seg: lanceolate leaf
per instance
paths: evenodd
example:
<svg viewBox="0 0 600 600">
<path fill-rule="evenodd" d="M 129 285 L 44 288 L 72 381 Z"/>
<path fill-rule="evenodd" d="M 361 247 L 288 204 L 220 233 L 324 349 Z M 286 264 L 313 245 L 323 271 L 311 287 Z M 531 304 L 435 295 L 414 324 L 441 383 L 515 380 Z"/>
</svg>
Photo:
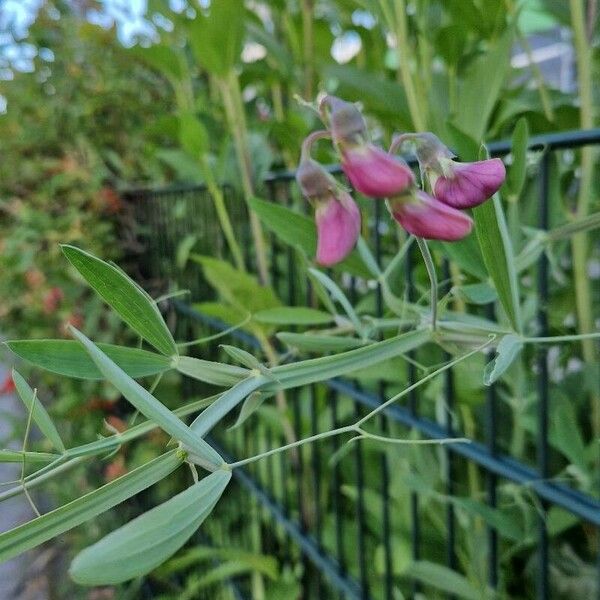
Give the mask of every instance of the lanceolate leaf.
<svg viewBox="0 0 600 600">
<path fill-rule="evenodd" d="M 58 374 L 83 379 L 102 379 L 102 374 L 82 346 L 78 342 L 71 340 L 19 340 L 5 342 L 11 351 L 23 359 L 37 366 Z M 110 344 L 99 343 L 98 347 L 131 377 L 137 378 L 155 375 L 171 368 L 171 358 L 141 349 L 124 347 Z"/>
<path fill-rule="evenodd" d="M 407 575 L 427 585 L 457 597 L 464 600 L 481 600 L 487 596 L 482 590 L 472 584 L 467 578 L 453 570 L 445 566 L 426 561 L 416 561 L 410 565 L 406 570 Z"/>
<path fill-rule="evenodd" d="M 108 510 L 167 476 L 183 462 L 183 454 L 173 450 L 111 482 L 61 507 L 0 535 L 0 564 L 59 535 Z"/>
<path fill-rule="evenodd" d="M 214 385 L 228 387 L 234 385 L 244 378 L 249 374 L 248 370 L 237 366 L 214 362 L 187 356 L 180 356 L 176 362 L 176 368 L 180 373 L 198 380 Z"/>
<path fill-rule="evenodd" d="M 78 554 L 72 563 L 70 570 L 71 577 L 78 583 L 85 585 L 106 585 L 117 584 L 145 574 L 158 566 L 183 546 L 211 512 L 231 479 L 231 471 L 220 470 L 211 474 L 174 497 L 126 524 Z"/>
<path fill-rule="evenodd" d="M 18 394 L 28 410 L 32 411 L 31 415 L 33 420 L 42 432 L 57 450 L 61 453 L 65 451 L 65 447 L 59 434 L 52 420 L 36 395 L 21 375 L 13 368 L 12 377 Z"/>
<path fill-rule="evenodd" d="M 369 343 L 361 339 L 351 337 L 347 337 L 318 334 L 304 334 L 289 332 L 280 332 L 275 336 L 287 345 L 296 349 L 307 352 L 313 352 L 321 354 L 333 351 L 343 351 L 364 346 Z"/>
<path fill-rule="evenodd" d="M 177 354 L 177 347 L 170 332 L 153 300 L 132 280 L 119 268 L 105 262 L 78 248 L 68 245 L 62 245 L 63 253 L 89 284 L 118 315 L 137 333 L 160 352 L 168 356 Z"/>
<path fill-rule="evenodd" d="M 333 316 L 326 312 L 310 308 L 302 307 L 279 307 L 256 312 L 253 316 L 254 319 L 263 323 L 278 325 L 317 325 L 330 323 L 334 320 Z"/>
<path fill-rule="evenodd" d="M 307 360 L 288 365 L 273 367 L 270 372 L 276 380 L 260 375 L 249 377 L 236 385 L 225 393 L 194 420 L 190 427 L 199 435 L 203 436 L 250 394 L 255 391 L 261 389 L 268 391 L 291 388 L 321 381 L 365 368 L 418 347 L 430 340 L 432 334 L 427 330 L 418 330 L 361 348 L 331 356 Z"/>
<path fill-rule="evenodd" d="M 130 403 L 149 419 L 153 421 L 173 437 L 183 443 L 197 455 L 213 466 L 223 465 L 223 460 L 214 449 L 192 431 L 172 412 L 146 390 L 123 371 L 90 340 L 75 328 L 71 327 L 71 332 L 82 344 L 105 378 L 113 384 Z"/>
<path fill-rule="evenodd" d="M 499 379 L 502 374 L 509 368 L 523 348 L 523 340 L 518 336 L 510 334 L 503 337 L 497 348 L 497 355 L 491 362 L 487 364 L 484 373 L 484 384 L 490 385 Z"/>
<path fill-rule="evenodd" d="M 473 214 L 475 219 L 477 236 L 487 270 L 495 285 L 501 303 L 514 329 L 520 333 L 522 329 L 522 325 L 519 302 L 518 286 L 516 274 L 515 258 L 511 242 L 508 233 L 500 199 L 496 193 L 492 199 L 473 209 Z"/>
</svg>

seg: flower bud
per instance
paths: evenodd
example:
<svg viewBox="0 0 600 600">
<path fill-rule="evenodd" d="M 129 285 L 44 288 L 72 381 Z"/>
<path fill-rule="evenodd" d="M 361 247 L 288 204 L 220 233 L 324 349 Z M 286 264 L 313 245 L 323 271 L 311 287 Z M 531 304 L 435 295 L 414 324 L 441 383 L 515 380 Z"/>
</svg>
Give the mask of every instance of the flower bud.
<svg viewBox="0 0 600 600">
<path fill-rule="evenodd" d="M 360 111 L 355 104 L 347 102 L 337 97 L 328 95 L 320 101 L 320 108 L 323 113 L 325 109 L 329 109 L 329 123 L 332 137 L 335 143 L 343 150 L 344 146 L 348 144 L 352 145 L 365 143 L 368 138 L 367 128 L 365 120 Z"/>
<path fill-rule="evenodd" d="M 435 197 L 449 206 L 459 208 L 468 208 L 476 206 L 488 199 L 500 188 L 505 179 L 506 171 L 503 163 L 498 157 L 482 161 L 467 163 L 458 163 L 449 159 L 440 161 L 443 173 L 432 177 L 432 187 Z"/>
<path fill-rule="evenodd" d="M 351 197 L 321 165 L 312 159 L 306 159 L 301 162 L 296 173 L 296 178 L 303 194 L 316 206 L 315 215 L 317 231 L 317 250 L 316 259 L 318 263 L 324 266 L 331 266 L 343 260 L 352 250 L 359 236 L 361 224 L 361 217 L 359 209 Z"/>
<path fill-rule="evenodd" d="M 471 232 L 473 221 L 468 215 L 442 203 L 420 190 L 415 190 L 413 193 L 391 199 L 388 204 L 393 217 L 400 225 L 410 233 L 421 238 L 448 241 L 453 241 L 464 238 Z"/>
</svg>

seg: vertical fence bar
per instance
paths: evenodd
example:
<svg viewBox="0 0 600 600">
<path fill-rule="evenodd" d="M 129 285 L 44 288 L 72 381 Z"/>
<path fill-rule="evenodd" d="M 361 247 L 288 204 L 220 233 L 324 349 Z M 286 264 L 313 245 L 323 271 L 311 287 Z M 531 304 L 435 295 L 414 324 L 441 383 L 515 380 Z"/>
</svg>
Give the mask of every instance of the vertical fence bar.
<svg viewBox="0 0 600 600">
<path fill-rule="evenodd" d="M 549 476 L 548 451 L 548 408 L 549 396 L 547 354 L 545 345 L 541 344 L 537 350 L 537 384 L 538 404 L 537 459 L 540 478 L 545 479 Z M 538 520 L 538 547 L 539 557 L 537 587 L 537 596 L 539 600 L 546 600 L 549 596 L 548 578 L 549 570 L 548 535 L 546 523 L 546 505 L 542 503 L 543 508 Z M 538 261 L 538 275 L 537 279 L 538 305 L 537 316 L 539 335 L 546 336 L 548 332 L 547 310 L 548 306 L 548 266 L 546 254 L 542 253 Z M 548 229 L 549 212 L 548 208 L 549 192 L 549 153 L 545 152 L 541 162 L 539 178 L 540 189 L 538 223 L 538 227 L 544 231 Z"/>
<path fill-rule="evenodd" d="M 364 475 L 363 444 L 360 440 L 355 443 L 355 462 L 357 493 L 357 556 L 358 563 L 359 579 L 361 586 L 362 597 L 366 600 L 369 598 L 369 589 L 368 570 L 366 561 L 365 540 L 365 530 L 366 526 L 365 519 L 364 488 Z M 352 276 L 350 288 L 350 300 L 354 306 L 357 300 L 356 281 Z M 354 414 L 357 419 L 361 417 L 361 409 L 359 404 L 355 401 L 354 406 Z"/>
<path fill-rule="evenodd" d="M 493 457 L 497 451 L 497 405 L 496 389 L 494 383 L 486 388 L 486 440 L 489 452 Z M 498 536 L 496 528 L 490 525 L 487 527 L 488 541 L 488 580 L 491 587 L 496 588 L 498 584 Z M 486 475 L 487 501 L 491 508 L 495 509 L 497 505 L 497 476 L 493 473 L 487 470 Z M 487 310 L 487 318 L 493 321 L 495 318 L 494 304 L 489 304 Z"/>
<path fill-rule="evenodd" d="M 390 504 L 389 489 L 389 469 L 387 453 L 383 447 L 380 466 L 381 470 L 382 516 L 384 561 L 384 592 L 386 600 L 392 600 L 393 574 L 391 538 Z M 380 230 L 382 207 L 380 202 L 374 202 L 374 228 L 373 226 L 375 256 L 378 266 L 382 268 L 382 254 Z M 380 282 L 376 289 L 376 318 L 382 318 L 384 313 L 382 288 Z M 385 385 L 383 381 L 379 381 L 377 385 L 377 391 L 380 402 L 385 402 Z M 383 434 L 388 432 L 388 420 L 383 413 L 379 419 Z"/>
<path fill-rule="evenodd" d="M 445 423 L 444 423 L 448 437 L 453 437 L 454 433 L 453 421 L 454 409 L 454 374 L 452 369 L 449 369 L 444 372 L 444 383 Z M 448 567 L 452 569 L 456 569 L 455 536 L 455 523 L 454 506 L 452 502 L 447 502 L 446 511 L 447 544 L 446 557 Z M 451 450 L 447 449 L 445 453 L 446 463 L 446 494 L 449 498 L 455 494 L 454 484 L 455 458 Z M 443 274 L 444 280 L 450 282 L 450 272 L 448 260 L 444 260 L 443 267 Z M 448 361 L 452 358 L 450 354 L 444 351 L 444 361 Z M 450 286 L 449 282 L 446 288 Z"/>
<path fill-rule="evenodd" d="M 346 564 L 343 534 L 343 517 L 342 508 L 340 500 L 340 476 L 339 461 L 336 461 L 332 469 L 331 481 L 332 493 L 332 510 L 334 515 L 335 525 L 335 547 L 337 560 L 340 572 L 343 574 L 346 570 Z M 338 418 L 338 408 L 339 396 L 338 392 L 330 388 L 327 392 L 328 396 L 328 403 L 331 408 L 331 425 L 332 429 L 337 429 L 340 425 Z M 336 454 L 340 448 L 341 443 L 338 436 L 332 436 L 332 455 Z"/>
<path fill-rule="evenodd" d="M 411 548 L 413 561 L 420 561 L 420 541 L 419 498 L 417 492 L 411 492 L 410 497 L 411 531 Z M 405 262 L 405 284 L 407 292 L 406 296 L 409 302 L 414 300 L 413 276 L 414 254 L 413 246 L 411 246 L 406 253 Z M 407 363 L 407 385 L 412 386 L 416 381 L 416 369 L 415 365 L 412 361 L 415 357 L 415 352 L 412 351 L 407 354 L 411 361 Z M 408 406 L 410 411 L 413 416 L 418 416 L 418 399 L 416 390 L 411 390 L 408 395 Z M 411 585 L 413 598 L 420 592 L 421 586 L 415 579 Z"/>
</svg>

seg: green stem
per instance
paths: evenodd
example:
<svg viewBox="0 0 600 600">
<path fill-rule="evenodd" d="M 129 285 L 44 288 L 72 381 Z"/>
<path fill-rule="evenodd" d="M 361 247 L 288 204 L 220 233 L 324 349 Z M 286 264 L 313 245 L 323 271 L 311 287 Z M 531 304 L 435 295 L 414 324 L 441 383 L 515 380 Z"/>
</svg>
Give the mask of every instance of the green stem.
<svg viewBox="0 0 600 600">
<path fill-rule="evenodd" d="M 145 421 L 120 434 L 110 436 L 94 442 L 66 450 L 57 460 L 23 479 L 23 483 L 0 494 L 0 502 L 23 492 L 25 488 L 30 489 L 76 466 L 88 458 L 109 452 L 123 444 L 139 437 L 159 427 L 155 422 Z M 185 417 L 202 409 L 214 402 L 222 394 L 219 394 L 192 402 L 187 405 L 173 411 L 178 417 Z"/>
<path fill-rule="evenodd" d="M 362 425 L 400 399 L 443 372 L 453 367 L 480 351 L 493 342 L 494 338 L 490 339 L 472 351 L 453 360 L 418 381 L 394 396 L 351 425 L 345 426 L 310 436 L 247 458 L 227 465 L 232 469 L 250 464 L 266 457 L 327 438 L 348 433 L 356 433 L 361 436 L 388 442 L 399 443 L 438 443 L 465 442 L 470 441 L 462 438 L 457 438 L 437 440 L 396 440 L 369 433 L 362 429 Z"/>
<path fill-rule="evenodd" d="M 246 271 L 243 255 L 236 239 L 226 206 L 222 190 L 217 184 L 210 166 L 205 155 L 201 156 L 201 164 L 206 185 L 213 201 L 219 222 L 227 244 L 232 255 L 237 269 L 244 272 Z"/>
<path fill-rule="evenodd" d="M 431 289 L 431 314 L 432 328 L 435 332 L 437 325 L 438 284 L 437 277 L 432 257 L 428 247 L 424 239 L 422 238 L 417 238 L 417 242 L 420 250 L 423 257 L 430 281 Z"/>
<path fill-rule="evenodd" d="M 580 126 L 586 130 L 594 126 L 593 110 L 592 79 L 592 49 L 586 33 L 586 18 L 583 0 L 570 0 L 570 9 L 577 63 L 580 104 Z M 589 278 L 587 272 L 588 242 L 587 237 L 584 233 L 578 233 L 572 238 L 573 270 L 576 295 L 575 296 L 579 327 L 583 334 L 590 334 L 593 330 L 594 322 L 592 308 L 592 298 Z M 581 175 L 576 217 L 580 219 L 587 216 L 592 195 L 594 164 L 594 152 L 591 147 L 582 148 L 581 161 Z M 596 393 L 592 395 L 592 424 L 595 437 L 600 437 L 600 394 Z M 590 364 L 596 363 L 596 350 L 594 342 L 589 339 L 582 339 L 582 350 L 584 361 Z"/>
<path fill-rule="evenodd" d="M 227 77 L 218 80 L 225 110 L 226 118 L 230 132 L 233 138 L 235 150 L 239 168 L 244 198 L 248 206 L 252 234 L 255 247 L 258 273 L 262 284 L 268 286 L 269 280 L 268 262 L 264 235 L 261 224 L 257 216 L 250 207 L 250 202 L 254 195 L 254 188 L 252 182 L 250 152 L 248 142 L 247 130 L 237 75 L 232 71 Z"/>
<path fill-rule="evenodd" d="M 304 92 L 305 98 L 312 99 L 314 94 L 313 84 L 314 78 L 314 39 L 313 22 L 314 14 L 313 0 L 302 0 L 301 3 L 303 42 L 304 81 Z"/>
<path fill-rule="evenodd" d="M 397 0 L 395 3 L 395 12 L 394 19 L 395 27 L 396 47 L 400 69 L 400 73 L 406 96 L 412 121 L 416 131 L 426 131 L 426 120 L 424 111 L 420 110 L 426 105 L 419 101 L 414 80 L 411 73 L 410 58 L 412 55 L 408 38 L 408 24 L 406 18 L 406 5 L 405 0 Z"/>
</svg>

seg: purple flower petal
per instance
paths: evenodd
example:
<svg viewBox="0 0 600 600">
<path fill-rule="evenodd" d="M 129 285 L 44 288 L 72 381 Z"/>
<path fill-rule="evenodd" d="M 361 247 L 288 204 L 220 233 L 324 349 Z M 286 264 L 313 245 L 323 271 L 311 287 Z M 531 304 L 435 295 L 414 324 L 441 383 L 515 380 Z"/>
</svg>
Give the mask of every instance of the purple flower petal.
<svg viewBox="0 0 600 600">
<path fill-rule="evenodd" d="M 479 205 L 492 196 L 500 187 L 504 181 L 506 173 L 503 162 L 498 158 L 469 163 L 458 163 L 451 161 L 451 174 L 447 176 L 442 175 L 437 178 L 434 185 L 434 194 L 437 199 L 450 206 L 457 208 L 469 208 Z"/>
<path fill-rule="evenodd" d="M 370 144 L 343 150 L 342 168 L 355 189 L 364 195 L 374 198 L 382 198 L 400 195 L 409 187 L 413 185 L 414 176 L 410 168 L 404 163 L 396 159 L 382 150 Z"/>
<path fill-rule="evenodd" d="M 442 203 L 419 189 L 412 198 L 405 199 L 397 198 L 391 201 L 392 216 L 405 229 L 413 235 L 427 239 L 433 239 L 447 241 L 454 241 L 466 237 L 472 229 L 473 221 L 468 215 Z"/>
<path fill-rule="evenodd" d="M 331 266 L 343 260 L 353 249 L 359 236 L 361 224 L 361 217 L 359 209 L 348 193 L 341 193 L 337 198 L 333 196 L 329 199 L 318 204 L 315 215 L 318 238 L 316 259 L 318 263 L 324 266 Z"/>
</svg>

